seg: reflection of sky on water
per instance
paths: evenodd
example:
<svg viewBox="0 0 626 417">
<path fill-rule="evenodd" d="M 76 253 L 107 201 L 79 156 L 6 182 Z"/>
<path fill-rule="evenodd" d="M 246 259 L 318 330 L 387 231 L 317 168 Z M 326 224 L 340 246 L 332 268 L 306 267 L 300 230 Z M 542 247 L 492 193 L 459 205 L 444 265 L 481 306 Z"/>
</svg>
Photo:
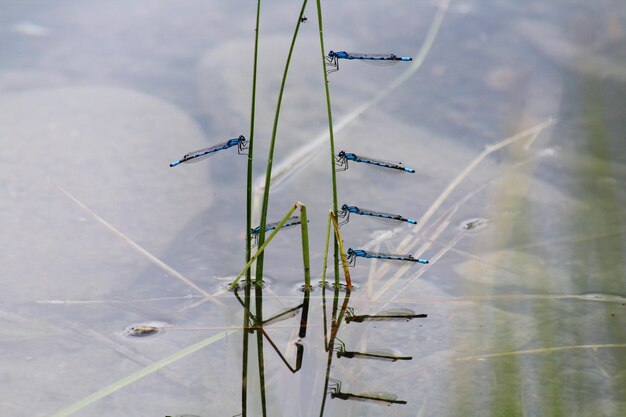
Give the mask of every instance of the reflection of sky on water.
<svg viewBox="0 0 626 417">
<path fill-rule="evenodd" d="M 490 154 L 454 187 L 419 233 L 406 224 L 395 228 L 354 215 L 342 230 L 347 247 L 398 253 L 409 252 L 437 260 L 427 267 L 401 268 L 364 260 L 352 271 L 359 288 L 350 303 L 359 312 L 372 313 L 395 306 L 430 314 L 424 323 L 347 324 L 340 336 L 352 349 L 394 348 L 416 359 L 407 364 L 335 362 L 333 372 L 350 392 L 392 391 L 410 406 L 378 407 L 355 402 L 331 401 L 326 415 L 416 415 L 416 410 L 431 415 L 533 415 L 620 415 L 624 410 L 624 307 L 619 298 L 575 298 L 583 294 L 624 295 L 624 180 L 624 68 L 625 8 L 564 4 L 452 1 L 424 65 L 398 88 L 352 120 L 349 114 L 400 78 L 408 66 L 377 67 L 346 61 L 330 78 L 335 123 L 351 119 L 336 135 L 337 149 L 402 162 L 418 171 L 410 176 L 355 164 L 339 175 L 340 202 L 417 218 L 426 214 L 451 182 L 488 146 L 554 117 L 557 124 Z M 202 163 L 171 169 L 166 165 L 188 151 L 248 133 L 254 11 L 248 2 L 64 2 L 44 5 L 36 2 L 9 2 L 0 20 L 0 159 L 3 285 L 1 346 L 8 364 L 0 409 L 17 416 L 49 415 L 146 366 L 240 321 L 240 309 L 229 295 L 192 309 L 199 293 L 155 264 L 112 230 L 118 231 L 211 294 L 223 286 L 243 265 L 245 158 L 221 153 Z M 206 404 L 216 405 L 214 416 L 238 413 L 240 336 L 236 333 L 82 410 L 78 415 L 123 414 L 127 415 L 206 414 Z M 436 2 L 346 2 L 325 6 L 326 49 L 417 55 L 437 10 Z M 310 7 L 298 41 L 281 116 L 275 164 L 280 165 L 304 145 L 324 134 L 326 122 L 315 13 Z M 255 174 L 261 176 L 283 64 L 299 4 L 281 2 L 263 5 Z M 308 204 L 314 279 L 319 278 L 330 186 L 327 149 L 321 147 L 307 156 L 305 169 L 288 171 L 270 200 L 270 221 L 278 220 L 296 200 Z M 290 376 L 272 354 L 267 354 L 270 411 L 277 415 L 315 415 L 321 395 L 320 306 L 314 301 L 302 372 Z M 301 278 L 298 230 L 293 228 L 276 238 L 266 259 L 270 295 L 265 308 L 274 312 L 299 302 L 294 290 Z M 153 320 L 170 324 L 154 338 L 125 338 L 126 326 Z M 292 349 L 295 333 L 291 326 L 270 329 L 283 348 Z M 489 219 L 484 229 L 466 231 L 460 225 L 474 218 Z M 111 226 L 105 226 L 60 190 L 64 189 Z M 580 347 L 544 353 L 542 348 Z M 492 357 L 486 355 L 513 351 L 522 353 Z"/>
</svg>

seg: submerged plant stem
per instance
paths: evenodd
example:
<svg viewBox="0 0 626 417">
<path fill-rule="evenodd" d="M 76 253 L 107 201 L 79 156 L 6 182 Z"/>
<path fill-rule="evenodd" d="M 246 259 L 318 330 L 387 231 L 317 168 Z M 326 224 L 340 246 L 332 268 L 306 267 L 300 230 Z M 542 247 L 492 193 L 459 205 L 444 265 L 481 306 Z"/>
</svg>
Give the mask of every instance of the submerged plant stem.
<svg viewBox="0 0 626 417">
<path fill-rule="evenodd" d="M 261 331 L 256 331 L 259 376 L 259 380 L 261 399 L 262 416 L 267 417 L 267 405 L 265 391 L 265 372 L 264 363 L 263 340 L 263 335 Z M 255 300 L 256 318 L 255 327 L 258 327 L 262 325 L 262 287 L 258 284 L 255 288 Z"/>
<path fill-rule="evenodd" d="M 304 280 L 305 292 L 309 292 L 311 288 L 310 275 L 309 244 L 308 233 L 308 221 L 306 207 L 304 204 L 299 203 L 300 209 L 301 234 L 302 248 L 303 263 L 304 273 Z"/>
</svg>

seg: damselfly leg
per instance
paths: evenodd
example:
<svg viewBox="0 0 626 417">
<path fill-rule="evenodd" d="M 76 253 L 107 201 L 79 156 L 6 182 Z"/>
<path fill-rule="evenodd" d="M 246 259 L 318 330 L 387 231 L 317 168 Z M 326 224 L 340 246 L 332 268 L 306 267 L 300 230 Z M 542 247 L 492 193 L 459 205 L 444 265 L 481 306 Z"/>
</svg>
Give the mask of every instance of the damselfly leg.
<svg viewBox="0 0 626 417">
<path fill-rule="evenodd" d="M 356 251 L 351 248 L 349 248 L 346 255 L 346 260 L 351 267 L 354 267 L 356 264 L 356 260 L 357 256 L 359 256 Z"/>
<path fill-rule="evenodd" d="M 344 171 L 348 169 L 348 157 L 347 159 L 346 154 L 344 151 L 340 151 L 338 155 L 336 156 L 335 157 L 335 161 L 336 171 Z"/>
<path fill-rule="evenodd" d="M 343 341 L 338 338 L 335 338 L 335 343 L 333 347 L 333 351 L 337 352 L 337 357 L 341 357 L 341 354 L 346 351 L 345 344 Z"/>
<path fill-rule="evenodd" d="M 342 210 L 338 212 L 337 217 L 343 220 L 339 221 L 341 222 L 338 222 L 338 226 L 340 227 L 349 222 L 350 211 L 348 209 L 349 205 L 348 207 L 346 204 L 342 205 Z"/>
<path fill-rule="evenodd" d="M 336 395 L 340 393 L 341 391 L 342 382 L 339 380 L 331 378 L 329 378 L 329 384 L 328 393 L 330 393 L 332 398 Z"/>
<path fill-rule="evenodd" d="M 248 142 L 242 134 L 238 139 L 239 139 L 238 148 L 238 154 L 243 155 L 248 155 L 247 151 L 246 151 L 248 147 Z"/>
<path fill-rule="evenodd" d="M 326 74 L 328 75 L 339 70 L 338 60 L 337 56 L 334 55 L 332 51 L 331 51 L 328 56 L 325 57 L 326 67 Z"/>
</svg>

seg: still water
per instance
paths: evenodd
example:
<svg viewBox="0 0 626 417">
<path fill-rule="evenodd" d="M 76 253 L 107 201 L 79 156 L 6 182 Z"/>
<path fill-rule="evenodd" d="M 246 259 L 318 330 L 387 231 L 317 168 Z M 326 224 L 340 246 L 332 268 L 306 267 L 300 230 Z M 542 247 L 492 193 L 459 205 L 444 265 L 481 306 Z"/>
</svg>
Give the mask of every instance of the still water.
<svg viewBox="0 0 626 417">
<path fill-rule="evenodd" d="M 349 0 L 323 3 L 325 49 L 413 56 L 414 62 L 382 67 L 346 61 L 329 78 L 337 149 L 406 164 L 416 173 L 393 173 L 357 162 L 337 175 L 340 202 L 417 220 L 392 224 L 353 214 L 341 230 L 346 248 L 427 258 L 430 264 L 385 263 L 360 257 L 350 273 L 356 289 L 349 294 L 320 289 L 328 210 L 332 205 L 326 111 L 315 3 L 308 5 L 293 56 L 279 126 L 268 221 L 278 221 L 297 200 L 308 206 L 312 288 L 305 339 L 301 337 L 304 294 L 299 228 L 284 229 L 267 249 L 265 261 L 264 319 L 286 310 L 285 319 L 265 325 L 263 382 L 259 379 L 256 334 L 250 335 L 246 415 L 262 416 L 262 396 L 268 416 L 626 416 L 626 221 L 623 208 L 626 203 L 626 7 L 619 2 L 434 0 L 382 2 Z M 225 287 L 244 265 L 246 158 L 226 149 L 203 163 L 168 167 L 185 153 L 248 134 L 256 2 L 232 1 L 141 2 L 77 0 L 46 2 L 5 0 L 0 7 L 0 208 L 2 281 L 0 347 L 3 357 L 0 412 L 13 416 L 233 416 L 242 412 L 242 306 Z M 277 94 L 300 2 L 275 1 L 262 4 L 254 172 L 255 226 L 260 215 L 259 204 Z M 367 317 L 330 326 L 332 309 L 343 317 Z M 341 357 L 324 348 L 330 338 Z M 387 320 L 406 313 L 425 317 Z"/>
</svg>

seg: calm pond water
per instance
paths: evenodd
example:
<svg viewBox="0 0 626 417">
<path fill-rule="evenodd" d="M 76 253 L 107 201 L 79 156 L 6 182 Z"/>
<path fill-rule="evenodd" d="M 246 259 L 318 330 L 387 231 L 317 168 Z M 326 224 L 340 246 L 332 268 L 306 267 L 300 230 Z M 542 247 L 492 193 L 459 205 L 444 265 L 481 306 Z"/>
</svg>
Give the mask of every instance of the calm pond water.
<svg viewBox="0 0 626 417">
<path fill-rule="evenodd" d="M 390 224 L 354 214 L 341 229 L 346 248 L 427 258 L 430 264 L 385 263 L 360 257 L 350 272 L 356 289 L 348 296 L 315 286 L 309 297 L 306 337 L 301 337 L 302 306 L 264 329 L 262 382 L 259 378 L 256 333 L 249 336 L 246 415 L 266 416 L 626 416 L 626 186 L 626 7 L 618 1 L 407 1 L 384 2 L 349 0 L 323 3 L 325 49 L 413 56 L 414 62 L 381 67 L 346 60 L 329 78 L 337 149 L 405 164 L 416 173 L 395 173 L 351 161 L 348 171 L 338 172 L 339 202 L 415 219 L 417 224 Z M 0 346 L 3 358 L 0 412 L 13 416 L 232 416 L 242 413 L 242 308 L 233 293 L 223 289 L 244 266 L 246 158 L 229 149 L 201 163 L 171 168 L 167 165 L 190 151 L 248 134 L 256 2 L 230 1 L 141 2 L 77 0 L 46 2 L 4 0 L 0 17 L 0 157 L 2 277 Z M 268 220 L 277 222 L 297 200 L 308 206 L 312 280 L 321 280 L 328 211 L 332 201 L 326 112 L 315 5 L 309 3 L 291 64 L 278 134 Z M 285 60 L 301 3 L 276 0 L 262 5 L 254 174 L 256 225 L 275 106 Z M 298 227 L 279 233 L 266 252 L 263 318 L 306 304 Z M 391 314 L 428 314 L 411 320 L 370 320 Z M 346 320 L 331 326 L 332 308 Z M 330 337 L 341 357 L 324 348 Z"/>
</svg>

